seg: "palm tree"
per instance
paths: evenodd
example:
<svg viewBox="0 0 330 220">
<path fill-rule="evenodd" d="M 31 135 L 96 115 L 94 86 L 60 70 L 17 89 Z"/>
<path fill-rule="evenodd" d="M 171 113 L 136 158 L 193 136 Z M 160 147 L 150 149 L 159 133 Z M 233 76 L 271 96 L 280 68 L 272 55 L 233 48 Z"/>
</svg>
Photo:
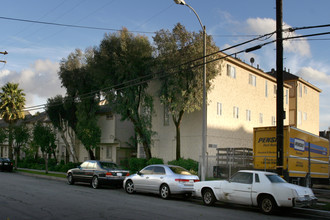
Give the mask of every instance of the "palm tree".
<svg viewBox="0 0 330 220">
<path fill-rule="evenodd" d="M 8 137 L 9 145 L 9 158 L 13 160 L 13 148 L 12 146 L 13 142 L 12 127 L 15 122 L 20 119 L 23 119 L 25 115 L 24 114 L 23 110 L 25 103 L 25 93 L 23 93 L 23 90 L 18 88 L 19 84 L 11 83 L 9 82 L 1 88 L 3 92 L 0 92 L 0 116 L 3 120 L 9 124 L 9 139 Z"/>
</svg>

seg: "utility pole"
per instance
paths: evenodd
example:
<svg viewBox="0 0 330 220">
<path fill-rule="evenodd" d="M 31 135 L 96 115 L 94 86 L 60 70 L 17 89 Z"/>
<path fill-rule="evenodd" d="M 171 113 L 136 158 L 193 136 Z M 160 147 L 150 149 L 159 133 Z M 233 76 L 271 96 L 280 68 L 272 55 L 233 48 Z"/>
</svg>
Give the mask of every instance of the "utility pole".
<svg viewBox="0 0 330 220">
<path fill-rule="evenodd" d="M 283 176 L 283 141 L 284 137 L 283 132 L 284 110 L 283 105 L 283 45 L 282 30 L 283 18 L 282 13 L 283 15 L 282 8 L 282 0 L 276 0 L 276 61 L 277 91 L 276 108 L 277 110 L 276 121 L 277 129 L 276 127 L 277 147 L 277 163 L 276 161 L 277 173 L 281 176 Z"/>
<path fill-rule="evenodd" d="M 9 53 L 7 51 L 1 52 L 0 50 L 0 54 L 7 55 Z M 2 60 L 0 60 L 0 62 L 6 63 L 6 61 Z"/>
</svg>

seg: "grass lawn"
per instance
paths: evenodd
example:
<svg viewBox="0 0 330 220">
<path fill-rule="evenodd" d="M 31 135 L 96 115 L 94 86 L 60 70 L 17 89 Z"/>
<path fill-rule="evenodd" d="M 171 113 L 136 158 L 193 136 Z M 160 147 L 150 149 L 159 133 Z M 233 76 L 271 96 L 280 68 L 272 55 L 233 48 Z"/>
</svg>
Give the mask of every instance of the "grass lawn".
<svg viewBox="0 0 330 220">
<path fill-rule="evenodd" d="M 43 171 L 37 171 L 25 170 L 19 169 L 16 171 L 22 172 L 34 174 L 40 175 L 51 176 L 55 177 L 66 178 L 66 175 L 65 174 L 49 173 L 47 174 Z"/>
</svg>

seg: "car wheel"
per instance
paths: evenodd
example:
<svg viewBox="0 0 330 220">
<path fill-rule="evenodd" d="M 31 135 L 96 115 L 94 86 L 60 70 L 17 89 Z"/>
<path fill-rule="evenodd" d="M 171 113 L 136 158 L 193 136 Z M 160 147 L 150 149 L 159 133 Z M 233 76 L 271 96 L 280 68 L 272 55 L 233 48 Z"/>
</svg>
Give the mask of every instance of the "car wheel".
<svg viewBox="0 0 330 220">
<path fill-rule="evenodd" d="M 214 204 L 216 200 L 216 199 L 212 190 L 208 188 L 204 190 L 203 191 L 202 196 L 204 204 L 208 206 L 210 206 Z"/>
<path fill-rule="evenodd" d="M 129 194 L 133 194 L 134 192 L 134 183 L 130 180 L 128 180 L 125 184 L 125 191 Z"/>
<path fill-rule="evenodd" d="M 161 198 L 166 199 L 168 199 L 170 196 L 170 190 L 167 184 L 163 184 L 162 186 L 161 184 L 160 190 L 160 194 Z"/>
<path fill-rule="evenodd" d="M 74 183 L 74 181 L 73 176 L 70 172 L 67 177 L 67 180 L 69 185 L 73 185 Z"/>
<path fill-rule="evenodd" d="M 92 187 L 95 189 L 99 188 L 99 181 L 97 176 L 93 176 L 92 181 Z"/>
<path fill-rule="evenodd" d="M 271 214 L 277 209 L 277 205 L 275 201 L 272 196 L 266 195 L 268 196 L 264 196 L 260 199 L 259 206 L 259 207 L 263 213 L 267 214 Z"/>
</svg>

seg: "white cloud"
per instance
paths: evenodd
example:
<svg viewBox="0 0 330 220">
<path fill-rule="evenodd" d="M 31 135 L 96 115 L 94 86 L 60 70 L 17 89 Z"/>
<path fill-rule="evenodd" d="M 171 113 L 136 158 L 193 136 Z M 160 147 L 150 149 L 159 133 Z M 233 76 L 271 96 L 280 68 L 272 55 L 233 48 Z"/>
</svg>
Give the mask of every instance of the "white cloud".
<svg viewBox="0 0 330 220">
<path fill-rule="evenodd" d="M 312 81 L 317 83 L 326 84 L 330 84 L 330 76 L 323 72 L 317 70 L 311 67 L 303 67 L 298 71 L 297 75 L 301 76 L 304 79 L 308 81 Z"/>
<path fill-rule="evenodd" d="M 246 32 L 252 34 L 262 35 L 274 32 L 276 29 L 276 22 L 274 19 L 268 18 L 249 18 L 246 22 L 247 26 L 246 27 Z M 303 38 L 298 40 L 285 40 L 283 43 L 283 47 L 285 51 L 286 52 L 293 53 L 297 53 L 301 55 L 302 56 L 309 56 L 311 55 L 309 43 Z M 301 36 L 293 32 L 284 32 L 283 34 L 283 38 L 299 36 Z M 292 27 L 284 23 L 283 30 L 290 28 Z M 276 35 L 277 34 L 274 34 L 271 39 L 275 39 Z"/>
<path fill-rule="evenodd" d="M 54 96 L 58 94 L 65 95 L 65 89 L 61 87 L 61 83 L 59 77 L 58 78 L 59 63 L 48 60 L 37 60 L 27 69 L 22 70 L 18 72 L 14 71 L 4 70 L 0 71 L 0 81 L 2 85 L 8 82 L 19 83 L 19 88 L 23 89 L 27 99 L 26 106 L 31 106 L 41 104 L 45 104 L 47 99 Z M 38 102 L 43 101 L 43 103 L 35 103 Z"/>
</svg>

